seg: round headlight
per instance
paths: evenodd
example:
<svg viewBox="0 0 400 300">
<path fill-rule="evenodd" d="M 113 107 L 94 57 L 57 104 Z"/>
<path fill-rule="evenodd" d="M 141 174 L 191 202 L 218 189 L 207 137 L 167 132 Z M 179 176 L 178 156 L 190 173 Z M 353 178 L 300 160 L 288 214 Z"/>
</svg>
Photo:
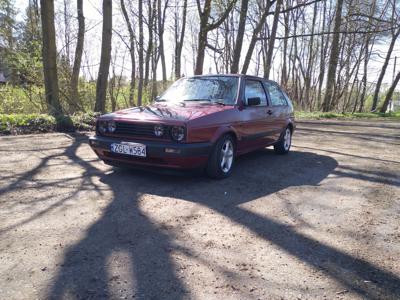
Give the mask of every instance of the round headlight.
<svg viewBox="0 0 400 300">
<path fill-rule="evenodd" d="M 112 133 L 116 130 L 116 123 L 113 121 L 109 121 L 108 124 L 108 131 Z"/>
<path fill-rule="evenodd" d="M 107 123 L 104 121 L 99 121 L 98 124 L 98 129 L 100 133 L 105 133 L 107 130 Z"/>
<path fill-rule="evenodd" d="M 157 137 L 161 137 L 164 133 L 164 129 L 163 125 L 157 124 L 159 125 L 155 125 L 154 128 L 154 133 Z"/>
<path fill-rule="evenodd" d="M 182 141 L 184 139 L 185 135 L 185 127 L 181 126 L 173 126 L 171 129 L 171 134 L 172 138 L 176 141 Z"/>
</svg>

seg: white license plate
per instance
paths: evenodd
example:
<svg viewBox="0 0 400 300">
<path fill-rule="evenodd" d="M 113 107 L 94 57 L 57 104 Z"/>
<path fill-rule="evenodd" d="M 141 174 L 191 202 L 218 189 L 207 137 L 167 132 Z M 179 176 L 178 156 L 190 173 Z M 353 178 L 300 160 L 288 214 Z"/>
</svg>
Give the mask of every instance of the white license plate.
<svg viewBox="0 0 400 300">
<path fill-rule="evenodd" d="M 134 156 L 146 157 L 146 146 L 142 144 L 137 143 L 133 143 L 124 142 L 120 143 L 112 143 L 111 146 L 111 152 L 122 154 L 124 154 Z"/>
</svg>

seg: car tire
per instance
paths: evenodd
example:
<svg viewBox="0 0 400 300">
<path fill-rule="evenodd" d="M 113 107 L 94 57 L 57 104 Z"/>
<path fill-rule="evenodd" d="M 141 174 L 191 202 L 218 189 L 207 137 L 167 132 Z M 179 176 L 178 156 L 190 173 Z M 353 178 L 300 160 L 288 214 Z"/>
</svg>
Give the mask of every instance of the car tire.
<svg viewBox="0 0 400 300">
<path fill-rule="evenodd" d="M 280 154 L 287 154 L 289 151 L 291 146 L 292 134 L 290 127 L 286 127 L 286 128 L 282 133 L 278 142 L 274 145 L 274 149 L 275 153 Z"/>
<path fill-rule="evenodd" d="M 230 135 L 228 134 L 221 137 L 214 146 L 209 158 L 206 171 L 209 177 L 216 179 L 221 179 L 229 177 L 232 171 L 234 163 L 235 157 L 235 139 Z"/>
</svg>

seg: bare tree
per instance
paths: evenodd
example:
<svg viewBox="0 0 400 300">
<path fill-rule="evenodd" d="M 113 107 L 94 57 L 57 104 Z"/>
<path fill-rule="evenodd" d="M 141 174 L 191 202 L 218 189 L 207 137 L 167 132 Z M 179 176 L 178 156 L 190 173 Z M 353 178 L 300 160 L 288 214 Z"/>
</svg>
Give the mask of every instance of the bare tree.
<svg viewBox="0 0 400 300">
<path fill-rule="evenodd" d="M 206 48 L 207 44 L 207 37 L 209 32 L 219 27 L 224 21 L 228 16 L 234 5 L 237 0 L 231 0 L 225 10 L 222 14 L 215 22 L 209 23 L 211 12 L 212 0 L 206 0 L 202 9 L 201 5 L 200 0 L 196 0 L 198 11 L 200 18 L 200 28 L 198 36 L 198 45 L 196 63 L 194 72 L 196 75 L 200 75 L 203 73 L 203 69 L 205 53 Z"/>
<path fill-rule="evenodd" d="M 380 110 L 381 113 L 385 113 L 387 110 L 389 103 L 392 99 L 393 94 L 396 87 L 400 80 L 400 72 L 398 72 L 394 80 L 387 93 L 383 104 Z"/>
<path fill-rule="evenodd" d="M 335 18 L 334 27 L 334 31 L 329 62 L 329 66 L 327 78 L 327 85 L 323 105 L 323 111 L 329 111 L 331 108 L 331 104 L 332 98 L 334 91 L 335 81 L 339 55 L 340 48 L 340 31 L 342 11 L 343 4 L 343 0 L 338 0 L 336 4 Z"/>
<path fill-rule="evenodd" d="M 175 24 L 174 28 L 175 38 L 175 53 L 174 57 L 175 65 L 174 71 L 175 69 L 175 79 L 179 79 L 181 76 L 181 58 L 184 39 L 186 26 L 187 6 L 187 0 L 183 0 L 182 13 L 182 19 L 179 30 L 179 19 L 177 9 L 175 12 Z"/>
<path fill-rule="evenodd" d="M 129 49 L 131 60 L 131 69 L 129 97 L 129 104 L 130 106 L 134 106 L 134 96 L 136 76 L 136 69 L 135 48 L 135 32 L 132 25 L 131 21 L 130 21 L 128 13 L 126 9 L 125 2 L 126 1 L 122 0 L 120 2 L 123 15 L 129 34 Z"/>
<path fill-rule="evenodd" d="M 239 65 L 242 48 L 246 22 L 248 7 L 248 0 L 242 0 L 241 5 L 238 30 L 236 37 L 236 41 L 233 55 L 233 59 L 231 65 L 231 73 L 238 73 L 239 69 Z"/>
<path fill-rule="evenodd" d="M 392 31 L 392 35 L 390 44 L 388 50 L 386 54 L 386 57 L 379 76 L 374 93 L 372 107 L 371 106 L 371 111 L 375 111 L 377 108 L 379 98 L 379 94 L 381 87 L 387 68 L 389 64 L 390 58 L 392 54 L 396 41 L 400 34 L 400 26 L 396 31 Z"/>
<path fill-rule="evenodd" d="M 275 40 L 277 32 L 277 28 L 279 19 L 279 16 L 283 0 L 277 0 L 274 14 L 274 18 L 272 27 L 270 37 L 268 40 L 268 50 L 266 54 L 266 62 L 265 66 L 264 75 L 265 78 L 269 78 L 271 66 L 272 59 L 274 48 Z"/>
<path fill-rule="evenodd" d="M 168 7 L 169 0 L 165 0 L 163 1 L 164 7 L 162 7 L 161 2 L 161 0 L 157 0 L 157 15 L 158 29 L 159 51 L 160 56 L 161 60 L 162 72 L 162 77 L 164 88 L 167 80 L 166 62 L 165 60 L 164 41 L 164 35 L 165 25 L 166 15 L 166 11 Z M 157 67 L 156 65 L 155 68 Z"/>
<path fill-rule="evenodd" d="M 154 48 L 154 38 L 153 40 L 155 22 L 156 20 L 156 0 L 149 0 L 147 1 L 148 5 L 148 17 L 147 21 L 148 35 L 148 43 L 145 56 L 144 86 L 146 87 L 148 86 L 150 71 L 150 66 Z"/>
<path fill-rule="evenodd" d="M 244 61 L 241 73 L 246 75 L 256 43 L 258 39 L 258 36 L 262 29 L 265 23 L 267 17 L 269 13 L 269 9 L 272 4 L 277 0 L 267 0 L 263 7 L 260 3 L 259 6 L 259 11 L 261 12 L 261 16 L 257 19 L 259 20 L 256 24 L 253 30 L 251 38 L 246 55 Z"/>
<path fill-rule="evenodd" d="M 55 37 L 54 14 L 54 0 L 41 0 L 40 2 L 42 29 L 42 46 L 43 68 L 45 87 L 45 96 L 49 113 L 55 116 L 58 116 L 63 114 L 61 105 L 59 99 L 59 91 L 57 69 L 56 58 L 57 54 Z"/>
<path fill-rule="evenodd" d="M 142 1 L 139 1 L 138 6 L 138 15 L 139 31 L 138 52 L 139 75 L 138 86 L 138 98 L 137 102 L 138 106 L 142 106 L 143 85 L 143 76 L 144 72 L 143 68 L 144 60 L 144 49 L 143 42 L 144 44 L 143 29 L 143 5 Z"/>
<path fill-rule="evenodd" d="M 85 21 L 83 13 L 83 0 L 77 0 L 78 25 L 78 29 L 77 42 L 75 51 L 74 62 L 71 77 L 71 98 L 74 103 L 79 103 L 79 99 L 78 86 L 79 76 L 81 65 L 84 42 L 85 26 Z M 82 105 L 79 106 L 83 109 Z"/>
<path fill-rule="evenodd" d="M 103 18 L 102 41 L 101 54 L 99 70 L 96 87 L 96 101 L 94 111 L 99 112 L 105 112 L 106 95 L 108 78 L 110 62 L 111 58 L 111 49 L 112 27 L 112 0 L 103 0 Z"/>
</svg>

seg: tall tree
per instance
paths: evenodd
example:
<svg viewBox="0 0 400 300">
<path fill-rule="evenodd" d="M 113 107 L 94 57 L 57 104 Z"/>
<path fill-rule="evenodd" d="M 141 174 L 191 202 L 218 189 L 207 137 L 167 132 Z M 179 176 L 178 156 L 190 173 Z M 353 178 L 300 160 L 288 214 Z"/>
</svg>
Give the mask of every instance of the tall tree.
<svg viewBox="0 0 400 300">
<path fill-rule="evenodd" d="M 145 58 L 145 63 L 144 86 L 147 87 L 148 85 L 150 73 L 150 66 L 154 48 L 154 40 L 153 36 L 155 24 L 156 16 L 156 0 L 149 0 L 147 1 L 148 5 L 148 17 L 147 21 L 148 35 L 148 41 Z"/>
<path fill-rule="evenodd" d="M 266 64 L 264 72 L 264 76 L 265 78 L 269 78 L 270 73 L 273 54 L 273 53 L 275 42 L 277 31 L 277 29 L 282 2 L 284 0 L 277 0 L 274 14 L 274 18 L 270 36 L 268 40 L 268 49 L 266 57 Z"/>
<path fill-rule="evenodd" d="M 175 12 L 175 24 L 174 28 L 175 36 L 175 53 L 174 57 L 175 63 L 175 79 L 179 79 L 181 76 L 181 58 L 184 39 L 186 26 L 187 6 L 187 0 L 184 0 L 182 8 L 182 19 L 179 30 L 179 22 L 180 18 L 179 18 L 177 10 Z"/>
<path fill-rule="evenodd" d="M 142 1 L 139 1 L 138 6 L 138 15 L 139 31 L 138 52 L 139 75 L 138 84 L 138 98 L 137 102 L 138 106 L 142 105 L 143 83 L 143 73 L 144 53 L 144 49 L 143 42 L 144 44 L 143 29 L 143 5 Z"/>
<path fill-rule="evenodd" d="M 400 27 L 396 30 L 392 30 L 391 42 L 387 51 L 385 60 L 381 70 L 379 76 L 374 93 L 372 107 L 371 106 L 371 111 L 375 111 L 377 108 L 379 98 L 379 94 L 381 87 L 387 68 L 389 64 L 390 58 L 392 54 L 396 41 L 400 34 Z"/>
<path fill-rule="evenodd" d="M 343 0 L 337 0 L 335 13 L 334 30 L 331 49 L 327 79 L 327 83 L 323 105 L 323 111 L 329 111 L 331 107 L 332 98 L 334 91 L 334 87 L 336 83 L 336 73 L 340 51 L 340 33 L 342 10 L 343 4 Z"/>
<path fill-rule="evenodd" d="M 234 6 L 236 0 L 230 0 L 225 10 L 219 18 L 214 22 L 210 23 L 209 20 L 211 15 L 212 1 L 210 0 L 206 0 L 202 9 L 201 5 L 200 0 L 196 0 L 198 11 L 200 18 L 200 27 L 198 35 L 198 47 L 197 52 L 196 63 L 194 72 L 196 75 L 200 75 L 203 73 L 203 69 L 205 54 L 207 43 L 207 37 L 209 32 L 219 27 L 224 21 L 228 16 L 230 12 Z"/>
<path fill-rule="evenodd" d="M 164 6 L 161 5 L 161 0 L 157 0 L 157 16 L 158 28 L 159 50 L 159 54 L 161 59 L 162 73 L 162 77 L 164 88 L 167 80 L 166 62 L 165 60 L 164 41 L 164 32 L 165 28 L 166 12 L 168 5 L 169 0 L 164 0 L 163 2 Z"/>
<path fill-rule="evenodd" d="M 77 42 L 75 51 L 74 62 L 71 77 L 71 98 L 74 103 L 79 103 L 78 83 L 83 51 L 84 42 L 85 26 L 85 21 L 83 13 L 83 0 L 77 0 L 78 25 L 78 29 Z"/>
<path fill-rule="evenodd" d="M 258 21 L 255 26 L 252 32 L 252 34 L 248 48 L 245 57 L 242 69 L 242 74 L 246 74 L 253 54 L 254 49 L 260 33 L 262 29 L 265 24 L 266 19 L 269 13 L 269 9 L 272 4 L 277 0 L 267 0 L 263 6 L 260 5 L 259 10 L 261 12 L 261 16 L 258 18 Z"/>
<path fill-rule="evenodd" d="M 102 39 L 101 54 L 99 70 L 96 87 L 96 101 L 94 111 L 99 112 L 105 112 L 106 96 L 108 78 L 111 56 L 111 49 L 112 27 L 112 0 L 103 0 L 103 18 Z"/>
<path fill-rule="evenodd" d="M 136 71 L 135 49 L 135 32 L 134 30 L 127 11 L 126 9 L 125 2 L 126 1 L 122 0 L 120 2 L 125 22 L 127 26 L 129 34 L 129 49 L 131 60 L 131 74 L 130 83 L 129 102 L 130 106 L 134 106 L 134 95 L 135 85 L 136 77 L 135 79 Z"/>
<path fill-rule="evenodd" d="M 388 91 L 383 104 L 380 110 L 381 113 L 385 113 L 387 110 L 389 103 L 392 99 L 393 94 L 396 87 L 400 80 L 400 72 L 398 72 L 393 82 Z"/>
<path fill-rule="evenodd" d="M 59 99 L 59 91 L 57 69 L 56 58 L 57 54 L 55 36 L 54 13 L 54 0 L 41 0 L 40 2 L 42 30 L 42 47 L 43 67 L 45 86 L 45 97 L 49 113 L 55 116 L 63 115 L 62 108 Z"/>
<path fill-rule="evenodd" d="M 234 49 L 233 58 L 231 65 L 231 73 L 238 73 L 239 69 L 239 65 L 242 48 L 245 29 L 249 1 L 247 0 L 242 0 L 241 5 L 238 30 L 236 37 L 236 41 Z"/>
</svg>

